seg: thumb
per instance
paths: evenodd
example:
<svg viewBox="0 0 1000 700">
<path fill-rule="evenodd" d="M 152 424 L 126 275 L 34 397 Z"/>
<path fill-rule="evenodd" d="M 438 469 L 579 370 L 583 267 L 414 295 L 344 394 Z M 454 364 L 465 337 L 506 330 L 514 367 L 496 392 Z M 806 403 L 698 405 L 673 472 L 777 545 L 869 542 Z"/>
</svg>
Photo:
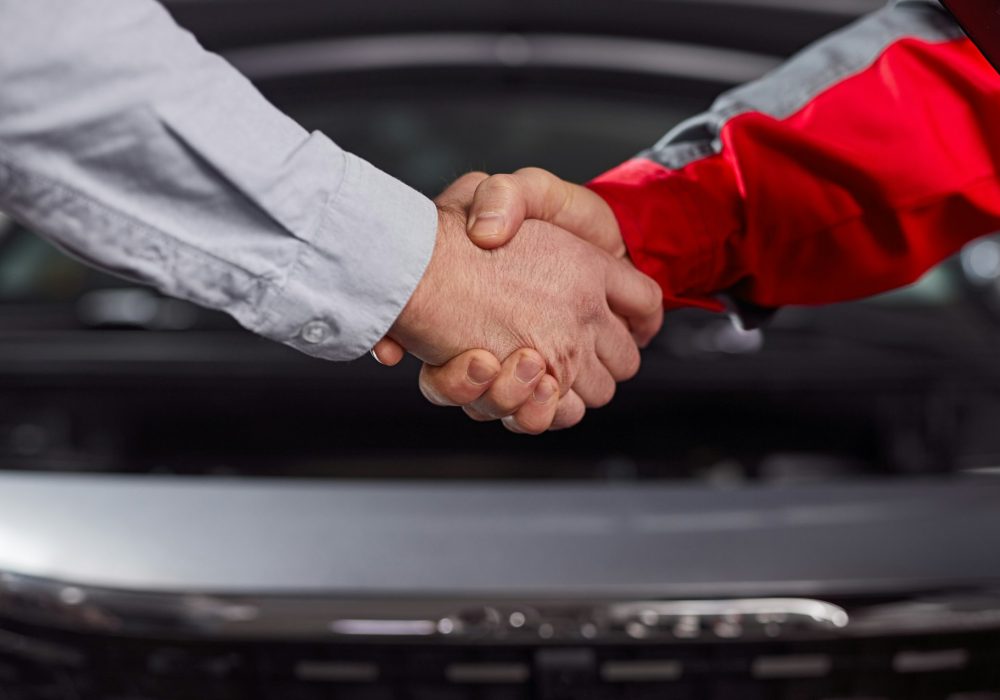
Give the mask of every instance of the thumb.
<svg viewBox="0 0 1000 700">
<path fill-rule="evenodd" d="M 601 197 L 587 188 L 568 182 L 545 170 L 538 168 L 524 168 L 512 174 L 498 174 L 485 179 L 478 184 L 469 214 L 468 234 L 477 246 L 488 249 L 496 248 L 505 244 L 517 233 L 525 219 L 538 219 L 558 226 L 618 257 L 625 255 L 625 249 L 616 219 L 611 209 Z"/>
<path fill-rule="evenodd" d="M 484 249 L 493 249 L 501 247 L 511 240 L 520 228 L 528 213 L 525 193 L 518 179 L 514 175 L 501 174 L 491 176 L 481 182 L 476 190 L 470 209 L 467 227 L 468 235 L 475 245 Z"/>
</svg>

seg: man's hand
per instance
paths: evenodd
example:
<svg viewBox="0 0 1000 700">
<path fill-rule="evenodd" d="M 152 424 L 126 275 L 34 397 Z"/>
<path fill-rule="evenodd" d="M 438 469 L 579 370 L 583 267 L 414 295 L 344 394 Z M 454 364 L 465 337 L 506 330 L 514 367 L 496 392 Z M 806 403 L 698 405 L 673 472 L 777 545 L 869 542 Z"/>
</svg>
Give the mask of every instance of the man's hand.
<svg viewBox="0 0 1000 700">
<path fill-rule="evenodd" d="M 422 378 L 423 391 L 433 402 L 465 404 L 467 413 L 480 420 L 516 416 L 516 421 L 507 421 L 508 427 L 525 432 L 538 432 L 552 425 L 570 425 L 582 418 L 584 406 L 602 406 L 612 398 L 617 381 L 633 377 L 639 366 L 638 351 L 626 325 L 610 308 L 620 308 L 626 316 L 645 317 L 658 312 L 661 294 L 655 283 L 607 253 L 554 226 L 537 221 L 526 222 L 519 236 L 498 250 L 484 251 L 470 242 L 464 213 L 474 186 L 484 177 L 472 175 L 459 180 L 439 198 L 440 226 L 434 255 L 422 281 L 389 336 L 432 366 L 456 358 L 442 369 L 425 368 Z M 381 361 L 393 364 L 383 345 L 375 350 Z M 458 354 L 471 347 L 489 351 Z M 507 358 L 499 367 L 495 356 Z"/>
</svg>

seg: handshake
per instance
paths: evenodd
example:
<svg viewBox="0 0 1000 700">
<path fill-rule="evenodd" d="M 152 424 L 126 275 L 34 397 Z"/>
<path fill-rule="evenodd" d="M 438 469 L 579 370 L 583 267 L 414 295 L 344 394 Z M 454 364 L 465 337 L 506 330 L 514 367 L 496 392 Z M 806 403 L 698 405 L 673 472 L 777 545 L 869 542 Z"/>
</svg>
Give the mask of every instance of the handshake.
<svg viewBox="0 0 1000 700">
<path fill-rule="evenodd" d="M 421 392 L 435 405 L 459 406 L 476 421 L 500 420 L 512 432 L 536 434 L 577 424 L 587 409 L 603 406 L 613 398 L 617 382 L 633 378 L 640 366 L 639 348 L 645 347 L 659 330 L 664 319 L 660 286 L 631 266 L 613 211 L 598 194 L 539 169 L 527 168 L 510 175 L 466 174 L 435 199 L 440 214 L 433 255 L 422 280 L 386 337 L 372 351 L 381 364 L 396 365 L 407 350 L 424 362 L 420 377 Z"/>
</svg>

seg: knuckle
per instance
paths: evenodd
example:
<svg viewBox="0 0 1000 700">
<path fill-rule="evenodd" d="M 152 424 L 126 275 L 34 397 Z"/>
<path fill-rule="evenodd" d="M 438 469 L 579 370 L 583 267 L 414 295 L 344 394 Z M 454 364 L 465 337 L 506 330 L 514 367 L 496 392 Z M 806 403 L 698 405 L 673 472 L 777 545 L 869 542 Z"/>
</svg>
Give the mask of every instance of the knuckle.
<svg viewBox="0 0 1000 700">
<path fill-rule="evenodd" d="M 470 403 L 475 397 L 474 389 L 464 380 L 452 379 L 439 392 L 445 399 L 449 405 L 464 405 Z"/>
<path fill-rule="evenodd" d="M 434 376 L 430 370 L 425 366 L 420 373 L 418 381 L 418 388 L 426 400 L 433 404 L 438 406 L 445 405 L 444 399 L 437 386 Z"/>
<path fill-rule="evenodd" d="M 605 299 L 595 294 L 588 293 L 580 296 L 576 303 L 575 313 L 578 323 L 582 325 L 593 325 L 607 318 L 608 312 Z"/>
<path fill-rule="evenodd" d="M 558 412 L 556 417 L 552 425 L 552 430 L 558 430 L 570 428 L 580 423 L 586 415 L 586 408 L 581 404 L 575 405 L 571 408 Z"/>
<path fill-rule="evenodd" d="M 554 362 L 549 363 L 548 371 L 554 378 L 558 386 L 561 390 L 570 388 L 574 383 L 579 371 L 580 359 L 584 354 L 581 348 L 574 345 L 568 345 L 553 351 Z"/>
<path fill-rule="evenodd" d="M 600 408 L 609 404 L 613 399 L 616 393 L 617 385 L 613 382 L 609 382 L 596 390 L 587 403 L 587 407 L 592 408 Z"/>
<path fill-rule="evenodd" d="M 659 284 L 653 279 L 646 277 L 648 300 L 646 311 L 648 315 L 653 315 L 659 312 L 663 304 L 663 291 Z"/>
<path fill-rule="evenodd" d="M 621 381 L 629 380 L 635 377 L 638 373 L 641 367 L 641 355 L 638 349 L 633 343 L 629 343 L 627 358 L 617 379 Z"/>
<path fill-rule="evenodd" d="M 434 387 L 438 394 L 448 401 L 455 404 L 466 403 L 465 398 L 468 392 L 464 371 L 458 371 L 458 368 L 446 367 L 439 377 Z"/>
<path fill-rule="evenodd" d="M 497 174 L 489 177 L 485 184 L 493 192 L 502 194 L 509 193 L 516 193 L 519 189 L 519 184 L 517 180 L 513 175 L 507 174 Z"/>
<path fill-rule="evenodd" d="M 547 179 L 551 176 L 549 172 L 537 166 L 528 166 L 519 169 L 514 172 L 514 176 L 520 178 L 530 180 Z"/>
<path fill-rule="evenodd" d="M 488 174 L 477 171 L 471 171 L 462 175 L 452 183 L 448 190 L 474 190 L 482 182 L 488 178 Z"/>
</svg>

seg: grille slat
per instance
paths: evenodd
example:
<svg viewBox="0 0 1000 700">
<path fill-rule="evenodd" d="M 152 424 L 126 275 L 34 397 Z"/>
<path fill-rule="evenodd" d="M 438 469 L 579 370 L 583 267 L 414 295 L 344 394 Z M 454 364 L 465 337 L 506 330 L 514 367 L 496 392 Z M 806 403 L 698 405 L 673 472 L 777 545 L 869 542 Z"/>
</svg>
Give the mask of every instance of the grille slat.
<svg viewBox="0 0 1000 700">
<path fill-rule="evenodd" d="M 604 700 L 946 700 L 1000 700 L 1000 634 L 979 632 L 936 636 L 758 642 L 706 642 L 682 644 L 595 644 L 548 648 L 543 645 L 497 645 L 291 643 L 154 640 L 59 631 L 10 622 L 0 624 L 0 630 L 34 648 L 70 650 L 81 664 L 69 667 L 41 657 L 0 650 L 0 700 L 329 700 Z"/>
</svg>

